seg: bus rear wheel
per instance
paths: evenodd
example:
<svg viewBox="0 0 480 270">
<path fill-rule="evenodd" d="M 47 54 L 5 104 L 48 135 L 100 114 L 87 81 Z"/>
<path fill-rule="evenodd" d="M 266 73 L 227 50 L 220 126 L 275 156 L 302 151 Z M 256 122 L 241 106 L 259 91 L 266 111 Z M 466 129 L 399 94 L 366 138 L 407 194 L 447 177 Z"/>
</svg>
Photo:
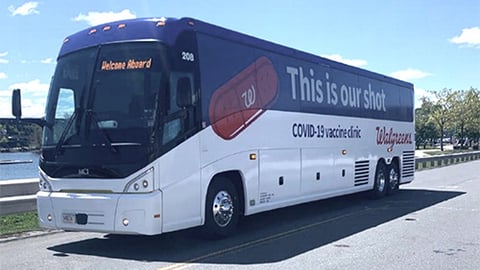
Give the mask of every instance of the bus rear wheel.
<svg viewBox="0 0 480 270">
<path fill-rule="evenodd" d="M 396 162 L 392 162 L 392 163 L 388 168 L 388 177 L 387 194 L 393 194 L 397 192 L 399 188 L 399 184 L 400 176 L 399 168 Z"/>
<path fill-rule="evenodd" d="M 387 191 L 388 177 L 387 179 L 386 167 L 385 163 L 383 161 L 379 161 L 376 167 L 373 190 L 371 192 L 371 198 L 374 199 L 379 199 L 385 196 Z"/>
<path fill-rule="evenodd" d="M 239 209 L 240 211 L 238 193 L 235 187 L 228 178 L 216 178 L 211 184 L 207 192 L 205 208 L 205 216 L 204 235 L 208 238 L 222 238 L 231 234 L 235 231 L 239 217 Z"/>
</svg>

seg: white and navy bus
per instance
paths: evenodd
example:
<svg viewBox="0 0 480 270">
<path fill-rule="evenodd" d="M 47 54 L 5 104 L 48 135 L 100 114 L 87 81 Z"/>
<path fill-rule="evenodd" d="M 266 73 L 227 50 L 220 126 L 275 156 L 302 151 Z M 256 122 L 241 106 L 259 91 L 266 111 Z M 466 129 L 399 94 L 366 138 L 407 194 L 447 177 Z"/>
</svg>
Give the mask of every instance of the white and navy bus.
<svg viewBox="0 0 480 270">
<path fill-rule="evenodd" d="M 84 30 L 66 38 L 62 45 L 48 95 L 45 118 L 41 122 L 44 128 L 40 162 L 40 190 L 37 194 L 39 219 L 42 227 L 70 230 L 152 235 L 203 225 L 206 232 L 213 236 L 224 236 L 233 233 L 239 217 L 306 202 L 369 190 L 374 198 L 397 192 L 399 185 L 411 182 L 414 177 L 414 93 L 412 84 L 319 57 L 189 18 L 153 18 L 128 20 L 110 23 Z M 20 92 L 14 91 L 13 114 L 20 118 Z"/>
</svg>

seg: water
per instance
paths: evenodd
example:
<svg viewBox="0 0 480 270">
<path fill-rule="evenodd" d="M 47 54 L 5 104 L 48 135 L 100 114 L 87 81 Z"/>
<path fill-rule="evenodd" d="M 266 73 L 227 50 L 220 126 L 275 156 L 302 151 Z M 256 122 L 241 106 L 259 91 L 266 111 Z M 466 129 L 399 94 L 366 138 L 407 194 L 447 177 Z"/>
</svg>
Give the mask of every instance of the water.
<svg viewBox="0 0 480 270">
<path fill-rule="evenodd" d="M 23 152 L 19 152 L 17 153 L 0 153 L 0 160 L 18 160 L 22 161 L 29 160 L 33 161 L 30 163 L 10 164 L 6 165 L 0 165 L 0 180 L 17 179 L 34 178 L 38 178 L 38 166 L 39 156 L 37 153 Z"/>
</svg>

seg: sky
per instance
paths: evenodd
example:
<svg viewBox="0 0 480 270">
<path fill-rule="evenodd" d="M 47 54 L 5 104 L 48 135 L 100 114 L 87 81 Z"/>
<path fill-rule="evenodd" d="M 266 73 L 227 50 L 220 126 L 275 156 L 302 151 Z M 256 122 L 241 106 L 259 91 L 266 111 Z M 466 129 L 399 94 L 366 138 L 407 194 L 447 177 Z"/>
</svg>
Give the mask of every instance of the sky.
<svg viewBox="0 0 480 270">
<path fill-rule="evenodd" d="M 309 1 L 257 0 L 226 1 L 204 0 L 200 1 L 188 0 L 138 0 L 134 1 L 124 0 L 64 0 L 60 1 L 48 0 L 33 1 L 17 0 L 0 0 L 0 117 L 11 117 L 11 91 L 18 88 L 22 90 L 23 117 L 43 117 L 47 93 L 60 47 L 65 37 L 92 26 L 116 20 L 149 17 L 191 17 L 273 42 L 410 82 L 414 84 L 417 107 L 421 105 L 419 99 L 424 96 L 431 97 L 431 91 L 446 88 L 457 90 L 480 89 L 480 0 L 474 0 L 374 0 L 313 0 Z"/>
</svg>

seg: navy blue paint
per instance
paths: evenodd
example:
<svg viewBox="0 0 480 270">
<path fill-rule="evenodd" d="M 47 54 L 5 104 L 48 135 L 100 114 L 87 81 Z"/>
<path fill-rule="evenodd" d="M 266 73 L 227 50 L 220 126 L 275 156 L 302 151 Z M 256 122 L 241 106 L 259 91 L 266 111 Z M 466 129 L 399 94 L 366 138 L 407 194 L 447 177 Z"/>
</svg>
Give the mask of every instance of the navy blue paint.
<svg viewBox="0 0 480 270">
<path fill-rule="evenodd" d="M 77 50 L 108 43 L 116 42 L 140 40 L 159 40 L 169 45 L 173 45 L 179 32 L 192 28 L 193 27 L 187 24 L 188 19 L 181 19 L 167 18 L 168 26 L 156 26 L 159 19 L 147 18 L 137 19 L 126 20 L 109 23 L 104 24 L 83 30 L 68 37 L 61 48 L 59 55 L 59 57 Z M 111 26 L 110 30 L 106 31 L 102 30 L 106 26 Z M 125 28 L 117 28 L 121 24 L 125 24 Z M 90 33 L 93 28 L 97 31 L 93 33 Z"/>
<path fill-rule="evenodd" d="M 199 53 L 202 95 L 204 103 L 203 112 L 204 117 L 208 116 L 208 104 L 209 98 L 216 89 L 233 77 L 261 56 L 266 56 L 271 60 L 279 77 L 280 88 L 276 99 L 267 109 L 336 115 L 413 122 L 413 86 L 408 83 L 367 71 L 338 63 L 319 57 L 296 51 L 274 44 L 247 37 L 242 40 L 238 39 L 229 40 L 214 36 L 210 34 L 198 34 Z M 300 97 L 298 78 L 296 84 L 296 99 L 292 99 L 291 77 L 286 70 L 287 66 L 296 68 L 301 67 L 310 79 L 309 70 L 314 70 L 314 79 L 323 79 L 324 89 L 326 85 L 325 73 L 329 74 L 329 82 L 334 82 L 362 88 L 360 108 L 351 108 L 347 106 L 329 104 L 325 101 L 321 103 L 301 101 Z M 369 83 L 372 90 L 379 92 L 383 89 L 386 96 L 386 111 L 375 111 L 363 109 L 363 90 L 368 88 Z M 340 84 L 337 93 L 340 100 Z M 208 122 L 207 117 L 203 120 Z M 324 90 L 324 101 L 326 95 Z"/>
<path fill-rule="evenodd" d="M 271 60 L 279 77 L 279 90 L 277 98 L 267 109 L 290 111 L 296 111 L 367 118 L 404 121 L 413 122 L 413 85 L 409 83 L 398 80 L 379 74 L 346 65 L 249 36 L 189 18 L 175 19 L 168 18 L 165 26 L 155 26 L 159 19 L 141 19 L 127 20 L 103 25 L 84 30 L 68 37 L 68 42 L 64 43 L 60 51 L 59 57 L 79 49 L 115 42 L 137 40 L 159 40 L 171 46 L 175 44 L 178 34 L 187 30 L 194 30 L 198 35 L 198 52 L 196 58 L 200 64 L 202 107 L 203 120 L 208 123 L 208 107 L 210 98 L 214 90 L 223 84 L 261 56 L 266 56 Z M 299 100 L 297 90 L 297 100 L 292 100 L 291 77 L 286 71 L 286 66 L 303 68 L 304 74 L 308 74 L 309 69 L 314 69 L 315 79 L 323 79 L 325 84 L 325 72 L 329 74 L 330 82 L 367 89 L 370 82 L 372 90 L 377 91 L 383 89 L 386 95 L 386 112 L 361 109 L 323 103 L 304 102 Z M 109 25 L 112 29 L 103 32 L 104 25 Z M 117 27 L 121 22 L 127 26 L 122 29 Z M 89 34 L 91 29 L 96 29 L 97 33 Z M 193 26 L 188 23 L 193 21 Z"/>
</svg>

